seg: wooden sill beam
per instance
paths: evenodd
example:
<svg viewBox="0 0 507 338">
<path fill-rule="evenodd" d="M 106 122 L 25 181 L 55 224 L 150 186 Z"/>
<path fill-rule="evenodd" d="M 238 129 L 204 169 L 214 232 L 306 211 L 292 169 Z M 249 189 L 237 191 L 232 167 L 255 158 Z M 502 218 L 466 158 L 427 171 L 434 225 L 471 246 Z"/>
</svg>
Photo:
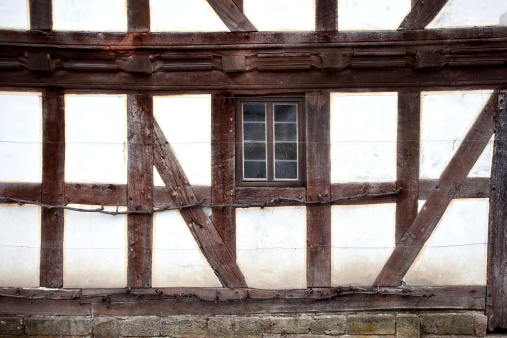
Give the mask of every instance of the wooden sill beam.
<svg viewBox="0 0 507 338">
<path fill-rule="evenodd" d="M 208 4 L 212 7 L 215 12 L 229 29 L 232 32 L 256 32 L 257 30 L 255 27 L 243 13 L 242 8 L 238 7 L 234 0 L 207 0 Z"/>
<path fill-rule="evenodd" d="M 419 0 L 414 4 L 412 9 L 400 25 L 399 30 L 405 30 L 424 29 L 438 14 L 449 0 Z"/>
</svg>

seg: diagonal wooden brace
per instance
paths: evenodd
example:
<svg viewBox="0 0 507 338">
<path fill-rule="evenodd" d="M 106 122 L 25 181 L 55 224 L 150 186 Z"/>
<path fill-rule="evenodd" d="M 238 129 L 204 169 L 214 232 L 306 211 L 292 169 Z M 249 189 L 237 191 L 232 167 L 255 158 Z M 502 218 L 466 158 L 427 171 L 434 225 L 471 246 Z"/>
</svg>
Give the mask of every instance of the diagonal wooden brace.
<svg viewBox="0 0 507 338">
<path fill-rule="evenodd" d="M 435 18 L 449 0 L 419 0 L 413 7 L 412 9 L 399 26 L 398 30 L 411 29 L 423 29 Z"/>
<path fill-rule="evenodd" d="M 201 207 L 184 208 L 180 212 L 187 225 L 211 267 L 214 271 L 218 278 L 225 287 L 232 288 L 245 287 L 247 286 L 243 275 L 232 254 L 227 247 L 216 229 L 214 225 L 204 212 Z M 154 163 L 169 193 L 173 206 L 193 204 L 198 202 L 193 190 L 170 145 L 164 135 L 157 122 L 154 120 Z"/>
<path fill-rule="evenodd" d="M 253 24 L 249 20 L 242 11 L 233 0 L 206 0 L 209 4 L 227 27 L 228 27 L 231 32 L 257 32 L 257 30 Z"/>
<path fill-rule="evenodd" d="M 491 138 L 494 130 L 494 119 L 497 108 L 498 92 L 494 91 L 490 98 L 441 176 L 437 185 L 436 185 L 412 224 L 401 239 L 375 281 L 373 286 L 400 286 L 403 278 L 411 266 L 435 228 L 452 200 L 458 191 Z"/>
</svg>

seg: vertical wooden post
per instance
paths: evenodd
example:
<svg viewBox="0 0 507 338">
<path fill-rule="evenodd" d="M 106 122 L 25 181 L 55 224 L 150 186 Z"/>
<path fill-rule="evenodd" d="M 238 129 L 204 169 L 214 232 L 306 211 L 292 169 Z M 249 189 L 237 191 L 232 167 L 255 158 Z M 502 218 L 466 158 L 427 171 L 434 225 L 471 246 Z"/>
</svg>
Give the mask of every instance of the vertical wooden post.
<svg viewBox="0 0 507 338">
<path fill-rule="evenodd" d="M 419 164 L 420 142 L 420 93 L 416 92 L 398 92 L 398 114 L 397 159 L 397 187 L 402 189 L 400 194 L 397 198 L 396 215 L 396 233 L 395 238 L 397 244 L 416 218 L 418 211 L 419 187 Z"/>
<path fill-rule="evenodd" d="M 30 27 L 30 30 L 41 30 L 48 31 L 52 30 L 53 26 L 52 0 L 29 0 Z"/>
<path fill-rule="evenodd" d="M 315 30 L 319 32 L 320 31 L 338 31 L 338 0 L 316 0 L 315 7 Z"/>
<path fill-rule="evenodd" d="M 307 201 L 328 201 L 330 197 L 330 170 L 331 166 L 330 159 L 330 93 L 314 92 L 306 94 L 306 156 L 307 194 Z M 307 205 L 307 287 L 331 287 L 331 205 Z"/>
<path fill-rule="evenodd" d="M 235 106 L 234 99 L 223 95 L 212 95 L 212 204 L 229 204 L 234 203 L 235 195 Z M 213 222 L 219 234 L 235 259 L 236 256 L 236 220 L 234 207 L 220 207 L 212 209 Z"/>
<path fill-rule="evenodd" d="M 507 148 L 507 93 L 503 92 L 499 96 L 498 114 L 496 118 L 495 128 L 496 132 L 495 136 L 491 177 L 489 223 L 488 248 L 487 288 L 486 311 L 488 318 L 488 329 L 493 330 L 497 328 L 507 329 L 507 267 L 506 263 L 507 259 Z"/>
<path fill-rule="evenodd" d="M 150 0 L 127 0 L 128 32 L 150 32 Z"/>
<path fill-rule="evenodd" d="M 153 102 L 151 96 L 143 95 L 128 95 L 128 161 L 127 206 L 129 211 L 150 211 L 153 207 Z M 153 214 L 128 214 L 128 243 L 129 247 L 127 284 L 131 287 L 151 287 L 152 279 L 152 256 Z"/>
<path fill-rule="evenodd" d="M 41 202 L 50 205 L 64 205 L 64 195 L 65 139 L 65 127 L 64 94 L 44 93 L 42 97 L 43 121 L 43 140 Z M 41 245 L 40 268 L 40 285 L 44 287 L 58 288 L 63 286 L 63 246 L 64 224 L 64 209 L 51 209 L 43 208 L 41 214 Z"/>
</svg>

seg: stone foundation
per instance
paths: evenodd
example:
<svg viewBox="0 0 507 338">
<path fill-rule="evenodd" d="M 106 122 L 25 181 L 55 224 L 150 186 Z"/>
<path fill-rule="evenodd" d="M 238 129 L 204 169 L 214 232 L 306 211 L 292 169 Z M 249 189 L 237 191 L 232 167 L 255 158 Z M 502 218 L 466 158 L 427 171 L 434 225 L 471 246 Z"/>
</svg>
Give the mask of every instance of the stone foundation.
<svg viewBox="0 0 507 338">
<path fill-rule="evenodd" d="M 155 316 L 110 317 L 106 316 L 93 317 L 65 316 L 22 316 L 0 317 L 0 337 L 9 336 L 98 337 L 262 337 L 268 338 L 289 337 L 365 337 L 369 338 L 380 337 L 433 337 L 452 336 L 456 337 L 471 336 L 486 336 L 487 317 L 479 312 L 450 312 L 384 313 L 361 313 L 274 315 L 230 316 L 196 316 L 192 315 L 163 317 Z"/>
</svg>

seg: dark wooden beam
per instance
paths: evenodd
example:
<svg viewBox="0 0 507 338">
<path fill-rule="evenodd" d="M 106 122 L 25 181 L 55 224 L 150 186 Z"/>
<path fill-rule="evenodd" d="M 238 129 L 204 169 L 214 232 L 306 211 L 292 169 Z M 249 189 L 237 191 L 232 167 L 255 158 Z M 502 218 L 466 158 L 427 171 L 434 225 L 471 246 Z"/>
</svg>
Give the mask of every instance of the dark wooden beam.
<svg viewBox="0 0 507 338">
<path fill-rule="evenodd" d="M 306 201 L 329 201 L 331 197 L 330 171 L 331 167 L 330 150 L 330 94 L 322 92 L 308 92 L 306 96 L 306 174 L 307 180 Z M 331 287 L 331 204 L 325 205 L 307 205 L 307 287 Z"/>
<path fill-rule="evenodd" d="M 153 207 L 153 102 L 151 96 L 141 95 L 129 95 L 127 106 L 128 136 L 128 163 L 127 206 L 129 211 L 150 211 Z M 152 255 L 153 233 L 153 215 L 129 214 L 128 219 L 128 255 L 127 286 L 132 287 L 151 287 L 152 277 Z"/>
<path fill-rule="evenodd" d="M 33 201 L 38 201 L 41 197 L 41 184 L 37 183 L 14 183 L 0 182 L 0 196 L 2 197 Z"/>
<path fill-rule="evenodd" d="M 233 0 L 237 7 L 243 12 L 243 0 Z"/>
<path fill-rule="evenodd" d="M 224 95 L 212 95 L 212 158 L 212 204 L 230 204 L 234 203 L 235 197 L 235 104 L 234 99 Z M 234 207 L 221 207 L 212 209 L 213 217 L 213 223 L 222 239 L 234 258 L 236 257 L 236 215 Z"/>
<path fill-rule="evenodd" d="M 64 192 L 65 184 L 64 180 L 65 158 L 65 125 L 64 98 L 63 94 L 44 93 L 42 98 L 43 120 L 43 147 L 41 196 L 40 201 L 45 204 L 54 205 L 64 205 Z M 41 208 L 41 240 L 40 263 L 40 287 L 59 288 L 63 286 L 63 262 L 64 210 Z"/>
<path fill-rule="evenodd" d="M 399 30 L 423 29 L 434 19 L 449 0 L 419 0 L 414 4 L 412 9 L 400 25 Z"/>
<path fill-rule="evenodd" d="M 150 0 L 127 0 L 128 31 L 129 32 L 150 32 Z"/>
<path fill-rule="evenodd" d="M 491 331 L 498 328 L 503 329 L 507 329 L 507 305 L 506 301 L 507 295 L 507 266 L 505 263 L 507 259 L 507 145 L 507 95 L 504 91 L 499 97 L 499 103 L 498 114 L 495 126 L 495 135 L 491 181 L 489 221 L 488 248 L 487 286 L 486 313 L 488 317 L 488 329 Z"/>
<path fill-rule="evenodd" d="M 375 281 L 374 286 L 400 286 L 403 278 L 437 225 L 444 213 L 488 143 L 493 133 L 494 125 L 494 118 L 496 114 L 498 95 L 495 91 L 473 125 L 468 132 L 457 151 L 447 166 L 425 204 L 410 227 L 405 233 L 394 250 Z"/>
<path fill-rule="evenodd" d="M 242 9 L 238 7 L 234 0 L 206 0 L 209 4 L 227 27 L 228 27 L 231 32 L 256 32 L 257 30 L 255 27 L 243 13 Z"/>
<path fill-rule="evenodd" d="M 201 208 L 197 206 L 196 207 L 183 209 L 180 212 L 206 259 L 218 278 L 225 287 L 246 287 L 245 279 L 230 250 L 225 244 L 214 225 Z M 154 164 L 167 188 L 169 197 L 172 199 L 172 206 L 195 204 L 199 203 L 189 183 L 187 178 L 157 122 L 154 120 Z"/>
<path fill-rule="evenodd" d="M 397 160 L 397 188 L 402 189 L 396 201 L 396 231 L 395 238 L 397 244 L 416 217 L 418 212 L 419 186 L 420 124 L 420 93 L 416 92 L 398 92 L 398 99 Z"/>
<path fill-rule="evenodd" d="M 335 199 L 334 205 L 354 205 L 390 203 L 395 203 L 397 195 L 391 194 L 397 189 L 396 182 L 385 182 L 377 183 L 365 182 L 363 183 L 335 183 L 331 185 L 331 196 L 334 201 Z"/>
<path fill-rule="evenodd" d="M 29 0 L 30 26 L 30 30 L 51 31 L 53 27 L 53 21 L 52 0 Z"/>
<path fill-rule="evenodd" d="M 338 0 L 316 0 L 315 7 L 315 30 L 318 32 L 322 32 L 337 31 L 338 27 Z"/>
<path fill-rule="evenodd" d="M 461 186 L 456 194 L 454 198 L 466 199 L 467 198 L 489 198 L 490 194 L 490 178 L 476 177 L 472 177 L 466 179 Z M 426 200 L 430 195 L 439 181 L 430 179 L 421 179 L 419 182 L 419 200 Z"/>
</svg>

